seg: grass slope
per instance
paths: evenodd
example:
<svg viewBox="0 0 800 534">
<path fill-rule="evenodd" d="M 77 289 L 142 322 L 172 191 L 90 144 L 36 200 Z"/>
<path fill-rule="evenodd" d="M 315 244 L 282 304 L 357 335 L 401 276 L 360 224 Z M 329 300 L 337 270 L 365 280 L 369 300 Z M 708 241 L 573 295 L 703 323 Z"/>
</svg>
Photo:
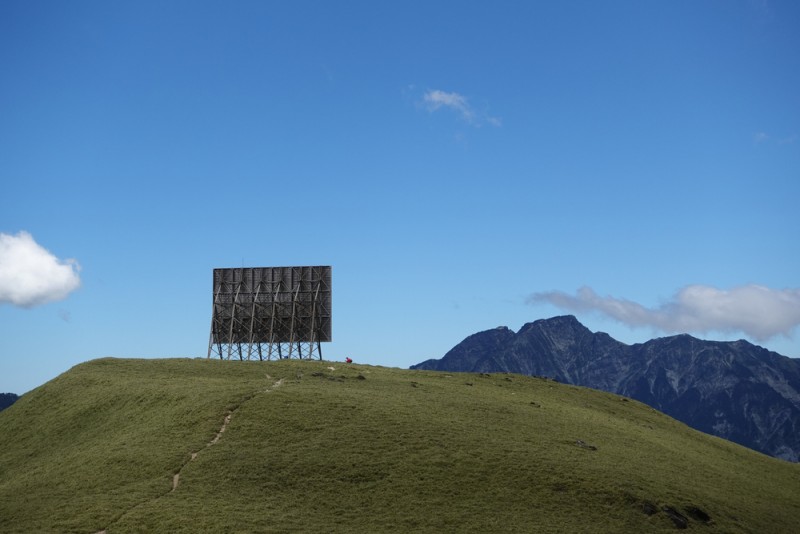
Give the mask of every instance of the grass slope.
<svg viewBox="0 0 800 534">
<path fill-rule="evenodd" d="M 297 531 L 608 532 L 673 532 L 684 516 L 688 529 L 704 532 L 795 532 L 800 522 L 800 465 L 783 462 L 694 430 L 642 404 L 607 393 L 516 375 L 474 375 L 405 370 L 315 361 L 231 362 L 180 359 L 152 360 L 101 359 L 83 364 L 24 396 L 0 415 L 0 532 L 293 532 Z"/>
</svg>

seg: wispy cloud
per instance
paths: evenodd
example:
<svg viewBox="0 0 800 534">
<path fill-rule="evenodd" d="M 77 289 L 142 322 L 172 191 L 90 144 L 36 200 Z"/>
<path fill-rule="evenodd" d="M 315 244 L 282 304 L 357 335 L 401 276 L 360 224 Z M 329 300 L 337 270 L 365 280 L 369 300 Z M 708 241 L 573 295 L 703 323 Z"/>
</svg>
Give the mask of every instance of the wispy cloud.
<svg viewBox="0 0 800 534">
<path fill-rule="evenodd" d="M 780 137 L 771 135 L 766 132 L 760 131 L 753 134 L 753 143 L 756 144 L 773 143 L 779 145 L 787 145 L 795 143 L 798 139 L 798 134 L 793 134 Z"/>
<path fill-rule="evenodd" d="M 423 96 L 423 103 L 430 113 L 432 113 L 444 108 L 455 112 L 466 122 L 472 125 L 477 126 L 487 123 L 493 126 L 498 127 L 503 124 L 500 118 L 477 112 L 465 96 L 455 92 L 448 92 L 440 90 L 428 90 Z"/>
<path fill-rule="evenodd" d="M 427 106 L 429 111 L 433 112 L 443 107 L 452 109 L 459 113 L 463 119 L 469 122 L 473 120 L 475 115 L 468 103 L 466 97 L 454 92 L 450 93 L 439 90 L 430 90 L 424 94 L 423 99 Z"/>
<path fill-rule="evenodd" d="M 492 117 L 490 116 L 486 118 L 486 121 L 493 126 L 498 127 L 502 126 L 502 121 L 501 119 L 497 117 Z"/>
<path fill-rule="evenodd" d="M 0 304 L 7 303 L 19 307 L 28 308 L 53 301 L 61 300 L 80 286 L 79 265 L 74 259 L 61 260 L 37 243 L 29 233 L 22 231 L 15 235 L 0 233 Z"/>
<path fill-rule="evenodd" d="M 608 296 L 600 296 L 590 287 L 582 287 L 573 295 L 558 291 L 534 293 L 528 299 L 529 303 L 547 302 L 562 309 L 576 312 L 585 311 L 598 312 L 631 327 L 650 327 L 668 333 L 705 333 L 713 331 L 730 333 L 741 332 L 759 341 L 764 341 L 781 334 L 788 337 L 800 323 L 800 289 L 773 289 L 758 285 L 744 285 L 727 290 L 701 285 L 690 285 L 678 291 L 671 300 L 655 308 L 649 308 L 629 300 Z"/>
</svg>

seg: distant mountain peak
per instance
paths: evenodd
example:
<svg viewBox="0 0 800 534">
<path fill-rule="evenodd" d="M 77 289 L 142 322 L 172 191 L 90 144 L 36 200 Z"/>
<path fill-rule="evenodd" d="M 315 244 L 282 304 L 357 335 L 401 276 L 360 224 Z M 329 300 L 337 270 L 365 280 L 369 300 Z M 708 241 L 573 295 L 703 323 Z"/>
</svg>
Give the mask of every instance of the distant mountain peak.
<svg viewBox="0 0 800 534">
<path fill-rule="evenodd" d="M 800 461 L 800 362 L 742 340 L 731 342 L 707 341 L 685 334 L 656 338 L 641 344 L 627 345 L 604 333 L 593 333 L 570 314 L 527 323 L 517 333 L 502 327 L 473 334 L 452 349 L 440 360 L 433 359 L 416 365 L 411 369 L 476 372 L 507 372 L 550 377 L 563 382 L 604 390 L 640 400 L 695 428 L 787 460 Z"/>
<path fill-rule="evenodd" d="M 586 328 L 574 315 L 561 315 L 543 319 L 539 319 L 530 323 L 527 323 L 526 325 L 554 327 L 571 327 Z"/>
</svg>

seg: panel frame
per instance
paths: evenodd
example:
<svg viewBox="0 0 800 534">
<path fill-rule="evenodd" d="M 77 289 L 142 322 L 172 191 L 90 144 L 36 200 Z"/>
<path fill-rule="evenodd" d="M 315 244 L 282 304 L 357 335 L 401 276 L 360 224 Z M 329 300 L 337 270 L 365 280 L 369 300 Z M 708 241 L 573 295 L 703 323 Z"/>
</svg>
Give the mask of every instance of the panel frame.
<svg viewBox="0 0 800 534">
<path fill-rule="evenodd" d="M 284 348 L 290 358 L 296 349 L 300 358 L 305 346 L 307 358 L 312 356 L 315 347 L 321 359 L 321 342 L 332 342 L 332 266 L 293 266 L 288 267 L 260 267 L 218 268 L 213 270 L 212 289 L 213 302 L 208 357 L 215 353 L 222 359 L 251 359 L 255 350 L 263 360 L 265 350 L 269 360 L 277 350 L 278 357 L 282 359 Z"/>
</svg>

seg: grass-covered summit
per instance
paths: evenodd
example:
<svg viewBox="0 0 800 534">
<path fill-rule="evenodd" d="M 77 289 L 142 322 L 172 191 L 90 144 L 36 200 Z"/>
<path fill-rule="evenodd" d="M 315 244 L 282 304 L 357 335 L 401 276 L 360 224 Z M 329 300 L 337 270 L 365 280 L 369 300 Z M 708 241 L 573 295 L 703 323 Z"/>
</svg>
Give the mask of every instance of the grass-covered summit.
<svg viewBox="0 0 800 534">
<path fill-rule="evenodd" d="M 0 415 L 0 532 L 385 532 L 661 532 L 683 527 L 702 532 L 795 532 L 800 522 L 800 467 L 698 432 L 638 402 L 610 394 L 531 377 L 414 371 L 314 361 L 234 362 L 177 359 L 155 360 L 102 359 L 85 363 L 29 393 Z"/>
</svg>

